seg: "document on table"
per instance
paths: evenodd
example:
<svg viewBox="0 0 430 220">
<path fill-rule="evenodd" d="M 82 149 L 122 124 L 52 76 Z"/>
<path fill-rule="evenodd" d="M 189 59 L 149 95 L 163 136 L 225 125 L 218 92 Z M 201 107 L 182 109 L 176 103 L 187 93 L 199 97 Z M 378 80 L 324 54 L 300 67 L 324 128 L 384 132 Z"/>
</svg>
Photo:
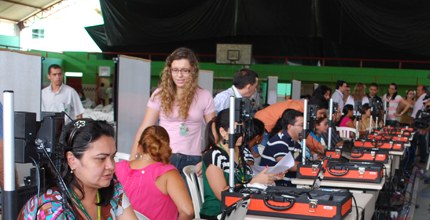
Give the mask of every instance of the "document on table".
<svg viewBox="0 0 430 220">
<path fill-rule="evenodd" d="M 276 174 L 284 172 L 294 166 L 295 162 L 295 161 L 291 153 L 289 153 L 281 159 L 275 166 L 269 167 L 267 173 Z M 257 174 L 261 172 L 261 171 L 265 169 L 265 166 L 261 166 L 253 165 L 255 166 L 251 166 L 254 174 Z"/>
</svg>

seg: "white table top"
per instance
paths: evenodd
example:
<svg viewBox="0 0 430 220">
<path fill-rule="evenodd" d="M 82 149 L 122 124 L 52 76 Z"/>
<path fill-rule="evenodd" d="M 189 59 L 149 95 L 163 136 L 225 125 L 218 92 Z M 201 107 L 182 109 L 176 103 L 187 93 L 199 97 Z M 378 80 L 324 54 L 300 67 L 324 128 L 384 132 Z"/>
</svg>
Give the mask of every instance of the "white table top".
<svg viewBox="0 0 430 220">
<path fill-rule="evenodd" d="M 326 180 L 322 180 L 320 186 L 330 187 L 343 188 L 361 189 L 374 190 L 381 190 L 385 182 L 385 176 L 380 183 L 357 182 L 347 181 Z M 314 180 L 310 179 L 304 179 L 294 178 L 290 180 L 293 184 L 300 185 L 305 186 L 309 186 L 313 185 Z"/>
</svg>

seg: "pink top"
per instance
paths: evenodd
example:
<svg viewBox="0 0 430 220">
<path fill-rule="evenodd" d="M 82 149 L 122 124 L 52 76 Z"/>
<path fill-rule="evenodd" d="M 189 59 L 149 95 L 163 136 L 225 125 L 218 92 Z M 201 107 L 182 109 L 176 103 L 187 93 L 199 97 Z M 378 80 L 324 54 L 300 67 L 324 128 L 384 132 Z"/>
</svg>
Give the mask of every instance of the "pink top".
<svg viewBox="0 0 430 220">
<path fill-rule="evenodd" d="M 348 127 L 347 123 L 350 121 L 352 121 L 351 118 L 344 116 L 346 117 L 343 117 L 339 125 L 339 127 Z"/>
<path fill-rule="evenodd" d="M 215 112 L 215 110 L 213 98 L 209 91 L 199 88 L 196 91 L 193 102 L 191 104 L 188 118 L 184 120 L 179 115 L 178 105 L 175 105 L 171 115 L 167 116 L 162 112 L 161 107 L 160 97 L 155 95 L 161 90 L 157 88 L 147 103 L 147 107 L 160 112 L 159 119 L 159 125 L 166 129 L 170 138 L 170 146 L 172 149 L 172 153 L 179 153 L 187 155 L 201 156 L 201 143 L 203 131 L 204 116 Z M 187 132 L 180 133 L 181 127 L 186 128 Z"/>
<path fill-rule="evenodd" d="M 392 120 L 399 121 L 399 117 L 396 117 L 395 114 L 397 111 L 398 106 L 401 101 L 402 97 L 399 95 L 398 95 L 392 100 L 388 98 L 386 94 L 383 97 L 384 102 L 387 103 L 388 103 L 387 110 L 387 116 L 386 120 Z"/>
<path fill-rule="evenodd" d="M 133 208 L 150 219 L 167 219 L 165 220 L 177 219 L 178 215 L 178 210 L 170 196 L 161 192 L 156 186 L 155 182 L 158 177 L 169 171 L 176 169 L 173 165 L 159 162 L 149 165 L 141 169 L 134 169 L 130 168 L 128 161 L 124 161 L 117 162 L 115 170 L 116 175 L 119 181 L 122 185 L 128 197 Z"/>
</svg>

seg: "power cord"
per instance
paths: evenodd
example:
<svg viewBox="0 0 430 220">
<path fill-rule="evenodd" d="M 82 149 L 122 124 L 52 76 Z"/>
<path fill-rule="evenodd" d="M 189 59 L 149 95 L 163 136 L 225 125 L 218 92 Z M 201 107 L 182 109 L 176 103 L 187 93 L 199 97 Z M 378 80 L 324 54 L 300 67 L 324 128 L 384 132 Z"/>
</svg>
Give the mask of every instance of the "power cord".
<svg viewBox="0 0 430 220">
<path fill-rule="evenodd" d="M 74 207 L 73 209 L 72 197 L 61 175 L 55 166 L 45 147 L 44 142 L 44 141 L 40 139 L 36 139 L 35 143 L 36 143 L 38 149 L 42 151 L 45 157 L 48 158 L 49 163 L 57 176 L 57 185 L 59 188 L 62 198 L 61 197 L 62 200 L 61 205 L 62 203 L 64 211 L 69 210 L 75 218 L 76 216 L 77 218 L 76 214 Z M 36 211 L 36 217 L 37 215 L 37 209 Z"/>
</svg>

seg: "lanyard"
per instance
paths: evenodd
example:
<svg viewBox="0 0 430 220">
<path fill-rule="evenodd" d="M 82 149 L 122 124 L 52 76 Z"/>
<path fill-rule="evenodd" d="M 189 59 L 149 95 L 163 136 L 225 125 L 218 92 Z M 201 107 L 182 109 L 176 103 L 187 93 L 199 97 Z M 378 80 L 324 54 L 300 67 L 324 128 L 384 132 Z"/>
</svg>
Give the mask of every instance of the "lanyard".
<svg viewBox="0 0 430 220">
<path fill-rule="evenodd" d="M 235 169 L 235 173 L 231 174 L 229 172 L 229 175 L 233 175 L 235 176 L 235 180 L 240 182 L 241 184 L 245 184 L 249 183 L 252 178 L 252 170 L 246 163 L 246 161 L 242 161 L 242 159 L 239 155 L 238 157 L 238 163 L 234 162 Z M 220 149 L 228 154 L 220 143 L 218 146 Z M 240 166 L 240 164 L 243 164 L 243 166 Z M 238 152 L 239 154 L 241 153 L 239 152 Z"/>
<path fill-rule="evenodd" d="M 84 213 L 88 220 L 92 220 L 92 219 L 87 211 L 83 205 L 80 200 L 77 196 L 72 189 L 68 190 L 70 191 L 75 201 L 75 202 L 80 210 Z M 101 211 L 100 206 L 97 205 L 97 210 L 98 218 L 96 219 L 101 220 Z M 97 203 L 101 202 L 100 201 L 99 194 L 97 191 Z"/>
<path fill-rule="evenodd" d="M 310 132 L 310 134 L 313 138 L 319 142 L 321 142 L 321 136 L 318 136 L 318 138 L 314 132 Z"/>
</svg>

